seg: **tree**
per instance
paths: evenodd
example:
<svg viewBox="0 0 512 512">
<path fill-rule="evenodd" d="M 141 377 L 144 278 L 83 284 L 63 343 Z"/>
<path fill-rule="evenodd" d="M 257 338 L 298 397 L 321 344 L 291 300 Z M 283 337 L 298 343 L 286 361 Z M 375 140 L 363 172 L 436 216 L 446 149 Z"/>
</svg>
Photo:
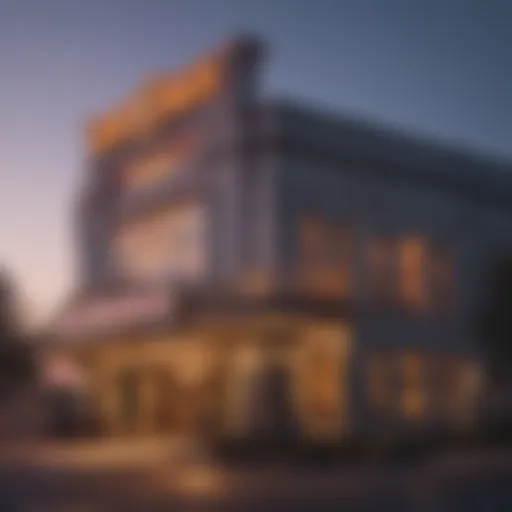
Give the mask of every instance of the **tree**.
<svg viewBox="0 0 512 512">
<path fill-rule="evenodd" d="M 21 328 L 21 323 L 18 317 L 15 305 L 15 289 L 6 272 L 2 271 L 0 275 L 0 400 L 6 399 L 14 392 L 33 378 L 35 374 L 35 362 L 28 343 L 28 338 Z"/>
</svg>

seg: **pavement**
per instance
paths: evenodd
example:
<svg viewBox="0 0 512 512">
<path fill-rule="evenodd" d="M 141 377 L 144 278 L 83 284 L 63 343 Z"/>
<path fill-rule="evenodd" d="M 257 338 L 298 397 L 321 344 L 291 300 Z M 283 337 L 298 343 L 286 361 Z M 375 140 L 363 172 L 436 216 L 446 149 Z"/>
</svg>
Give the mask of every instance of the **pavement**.
<svg viewBox="0 0 512 512">
<path fill-rule="evenodd" d="M 170 461 L 179 461 L 183 455 L 190 458 L 200 450 L 199 446 L 184 438 L 163 439 L 155 438 L 147 438 L 134 441 L 124 439 L 112 440 L 72 442 L 29 442 L 0 446 L 0 467 L 31 468 L 48 469 L 55 468 L 74 470 L 91 468 L 118 469 L 151 467 L 164 464 Z"/>
<path fill-rule="evenodd" d="M 379 511 L 491 512 L 512 511 L 512 452 L 446 454 L 425 464 L 402 466 L 349 464 L 327 468 L 300 467 L 284 464 L 222 466 L 210 459 L 195 445 L 179 440 L 167 441 L 147 440 L 134 443 L 86 443 L 70 445 L 42 445 L 1 451 L 0 460 L 0 511 L 47 512 L 81 511 L 116 512 L 174 510 L 182 511 L 217 510 L 249 511 L 264 510 L 330 510 Z"/>
</svg>

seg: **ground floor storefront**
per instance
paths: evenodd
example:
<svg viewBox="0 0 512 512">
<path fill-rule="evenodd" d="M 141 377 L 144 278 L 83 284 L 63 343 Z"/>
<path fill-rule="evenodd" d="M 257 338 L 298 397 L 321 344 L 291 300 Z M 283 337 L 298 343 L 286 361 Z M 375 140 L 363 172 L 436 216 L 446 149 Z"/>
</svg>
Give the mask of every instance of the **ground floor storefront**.
<svg viewBox="0 0 512 512">
<path fill-rule="evenodd" d="M 346 323 L 281 315 L 272 315 L 224 322 L 197 324 L 181 332 L 162 331 L 84 344 L 53 354 L 73 362 L 83 375 L 82 396 L 97 414 L 103 435 L 118 436 L 139 436 L 189 433 L 202 436 L 215 435 L 237 438 L 269 437 L 287 439 L 295 436 L 326 439 L 339 437 L 349 432 L 351 424 L 350 383 L 351 333 Z"/>
<path fill-rule="evenodd" d="M 192 435 L 237 440 L 264 440 L 284 443 L 291 440 L 326 443 L 373 437 L 399 437 L 414 433 L 423 434 L 437 430 L 477 428 L 479 389 L 478 364 L 463 355 L 421 351 L 410 346 L 373 350 L 372 344 L 358 338 L 358 322 L 340 303 L 320 303 L 287 297 L 270 300 L 248 300 L 235 296 L 225 301 L 220 298 L 202 302 L 200 307 L 187 309 L 187 315 L 175 311 L 172 322 L 150 322 L 143 329 L 106 330 L 99 336 L 90 336 L 80 327 L 80 339 L 63 338 L 62 342 L 49 344 L 46 357 L 75 372 L 76 396 L 90 417 L 95 417 L 97 434 L 113 437 Z"/>
<path fill-rule="evenodd" d="M 478 427 L 484 381 L 482 365 L 474 358 L 465 353 L 456 353 L 443 350 L 404 348 L 367 350 L 364 365 L 365 398 L 366 402 L 368 429 L 377 436 L 398 435 L 409 432 L 416 432 L 426 435 L 432 432 L 448 432 L 460 433 L 476 431 Z"/>
</svg>

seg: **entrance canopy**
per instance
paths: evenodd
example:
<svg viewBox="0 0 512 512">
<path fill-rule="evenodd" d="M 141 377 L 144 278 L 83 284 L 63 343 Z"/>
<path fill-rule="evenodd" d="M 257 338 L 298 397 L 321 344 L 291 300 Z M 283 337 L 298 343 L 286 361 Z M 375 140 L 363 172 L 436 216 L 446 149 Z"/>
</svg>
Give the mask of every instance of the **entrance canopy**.
<svg viewBox="0 0 512 512">
<path fill-rule="evenodd" d="M 317 299 L 295 294 L 277 292 L 260 296 L 247 296 L 236 290 L 188 289 L 173 289 L 167 288 L 137 290 L 130 289 L 108 294 L 95 294 L 68 305 L 50 328 L 51 338 L 56 342 L 69 343 L 129 334 L 157 330 L 174 329 L 203 320 L 227 322 L 256 318 L 267 315 L 280 314 L 329 319 L 341 319 L 351 315 L 351 308 L 348 302 L 337 299 Z"/>
<path fill-rule="evenodd" d="M 147 289 L 141 290 L 132 289 L 119 291 L 115 293 L 96 293 L 67 304 L 62 312 L 50 326 L 50 338 L 56 342 L 68 342 L 86 340 L 113 335 L 164 324 L 173 318 L 176 310 L 176 296 L 168 289 Z"/>
</svg>

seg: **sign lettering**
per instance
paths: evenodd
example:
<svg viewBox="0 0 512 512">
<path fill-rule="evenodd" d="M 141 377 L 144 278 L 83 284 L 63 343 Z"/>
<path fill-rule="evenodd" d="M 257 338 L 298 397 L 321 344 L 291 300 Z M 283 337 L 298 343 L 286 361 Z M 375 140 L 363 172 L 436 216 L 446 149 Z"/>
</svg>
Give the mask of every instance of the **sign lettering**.
<svg viewBox="0 0 512 512">
<path fill-rule="evenodd" d="M 146 84 L 136 97 L 124 105 L 92 122 L 89 127 L 88 136 L 91 151 L 96 153 L 104 151 L 123 140 L 144 132 L 151 128 L 164 119 L 175 117 L 206 102 L 219 92 L 223 84 L 223 65 L 218 59 L 209 59 L 199 63 L 177 76 L 168 76 L 156 79 Z"/>
</svg>

